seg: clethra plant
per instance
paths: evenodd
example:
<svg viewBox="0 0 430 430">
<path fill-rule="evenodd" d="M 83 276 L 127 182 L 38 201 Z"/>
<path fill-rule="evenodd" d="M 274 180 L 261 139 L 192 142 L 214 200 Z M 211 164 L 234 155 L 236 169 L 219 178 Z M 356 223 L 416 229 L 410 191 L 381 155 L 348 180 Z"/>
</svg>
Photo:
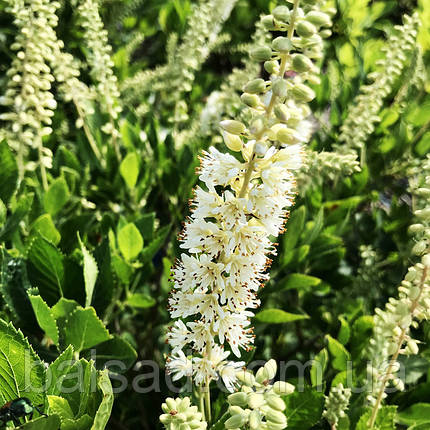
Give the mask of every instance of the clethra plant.
<svg viewBox="0 0 430 430">
<path fill-rule="evenodd" d="M 231 352 L 239 359 L 243 350 L 250 351 L 254 342 L 253 330 L 250 326 L 250 319 L 260 304 L 257 293 L 268 278 L 267 270 L 271 263 L 269 256 L 276 254 L 274 239 L 284 231 L 289 208 L 293 203 L 296 187 L 294 173 L 302 166 L 303 144 L 309 140 L 311 131 L 309 102 L 316 96 L 307 83 L 319 83 L 319 69 L 314 62 L 322 57 L 322 36 L 330 35 L 331 18 L 314 4 L 295 0 L 290 8 L 286 5 L 275 7 L 273 14 L 263 17 L 263 24 L 270 30 L 285 33 L 272 40 L 271 46 L 256 46 L 250 54 L 255 61 L 264 61 L 264 67 L 271 79 L 253 79 L 244 85 L 241 100 L 249 109 L 249 123 L 226 119 L 220 123 L 225 144 L 231 152 L 223 153 L 212 147 L 203 154 L 198 174 L 205 187 L 197 186 L 191 203 L 192 213 L 180 237 L 181 247 L 189 252 L 182 254 L 173 271 L 174 288 L 169 299 L 169 310 L 172 318 L 177 319 L 168 334 L 168 341 L 172 348 L 172 356 L 168 358 L 167 369 L 174 374 L 174 380 L 189 375 L 200 392 L 201 411 L 207 422 L 211 422 L 210 383 L 221 378 L 229 392 L 241 385 L 236 375 L 245 362 L 230 360 Z M 267 422 L 259 427 L 272 429 L 272 424 L 287 425 L 280 410 L 266 415 Z M 248 414 L 239 412 L 226 422 L 227 429 L 246 426 Z M 258 413 L 252 413 L 251 423 L 262 419 Z M 259 428 L 255 423 L 250 428 Z"/>
</svg>

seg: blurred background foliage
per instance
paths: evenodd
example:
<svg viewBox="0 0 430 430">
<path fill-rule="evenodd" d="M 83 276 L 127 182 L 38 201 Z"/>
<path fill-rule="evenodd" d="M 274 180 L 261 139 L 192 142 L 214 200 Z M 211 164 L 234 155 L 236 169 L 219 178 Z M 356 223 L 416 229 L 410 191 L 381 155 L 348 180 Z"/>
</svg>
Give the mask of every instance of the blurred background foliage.
<svg viewBox="0 0 430 430">
<path fill-rule="evenodd" d="M 235 67 L 240 69 L 260 15 L 269 12 L 277 2 L 262 0 L 238 0 L 201 64 L 191 66 L 191 88 L 169 86 L 183 67 L 183 61 L 199 57 L 194 50 L 178 51 L 187 34 L 196 1 L 185 0 L 101 0 L 100 11 L 112 48 L 112 59 L 124 102 L 117 125 L 121 144 L 119 158 L 108 136 L 100 131 L 105 120 L 98 107 L 86 120 L 106 163 L 102 166 L 91 150 L 83 130 L 74 125 L 78 119 L 71 103 L 60 99 L 53 120 L 53 133 L 42 142 L 54 153 L 47 191 L 41 188 L 37 169 L 30 170 L 16 191 L 9 192 L 8 185 L 16 183 L 13 154 L 3 142 L 0 146 L 0 172 L 10 172 L 1 179 L 0 214 L 2 317 L 20 327 L 42 357 L 52 361 L 62 349 L 50 343 L 36 322 L 27 292 L 34 287 L 50 307 L 61 297 L 73 299 L 85 307 L 85 250 L 93 256 L 99 270 L 91 303 L 108 329 L 130 347 L 127 357 L 129 381 L 143 370 L 133 367 L 135 358 L 156 360 L 160 365 L 161 392 L 138 394 L 131 389 L 117 396 L 109 429 L 138 428 L 155 429 L 161 404 L 167 394 L 163 370 L 168 349 L 163 337 L 170 320 L 166 308 L 171 266 L 180 252 L 176 237 L 188 212 L 188 202 L 197 179 L 198 153 L 210 145 L 223 145 L 214 123 L 201 127 L 211 107 L 211 93 L 219 91 Z M 327 39 L 321 86 L 314 86 L 318 96 L 312 104 L 315 133 L 309 147 L 317 153 L 339 151 L 341 127 L 362 85 L 368 83 L 367 74 L 378 70 L 378 62 L 384 55 L 382 50 L 395 25 L 402 25 L 402 15 L 418 10 L 421 23 L 416 54 L 420 61 L 408 61 L 380 109 L 378 123 L 358 155 L 359 166 L 347 174 L 333 161 L 320 160 L 299 175 L 299 194 L 271 270 L 271 279 L 261 293 L 262 307 L 255 319 L 257 347 L 254 359 L 309 360 L 326 346 L 328 333 L 358 358 L 371 332 L 372 322 L 365 318 L 392 295 L 409 265 L 412 245 L 406 229 L 413 221 L 409 183 L 430 150 L 430 81 L 426 72 L 430 63 L 430 3 L 426 0 L 335 0 L 327 4 L 337 9 L 332 36 Z M 64 41 L 65 50 L 81 61 L 81 79 L 90 86 L 91 82 L 82 31 L 77 24 L 74 2 L 61 1 L 57 34 Z M 16 34 L 11 15 L 5 12 L 5 3 L 0 0 L 0 95 L 6 91 L 8 69 L 14 54 L 10 48 Z M 430 393 L 429 347 L 425 345 L 416 365 L 414 385 L 393 400 L 404 409 L 418 393 Z M 115 358 L 119 350 L 101 343 L 102 352 Z M 273 309 L 309 317 L 289 323 L 288 314 Z M 332 366 L 327 371 L 329 380 L 342 370 Z M 430 341 L 428 326 L 420 337 Z M 230 86 L 232 104 L 237 97 Z M 38 161 L 31 153 L 28 161 Z"/>
</svg>

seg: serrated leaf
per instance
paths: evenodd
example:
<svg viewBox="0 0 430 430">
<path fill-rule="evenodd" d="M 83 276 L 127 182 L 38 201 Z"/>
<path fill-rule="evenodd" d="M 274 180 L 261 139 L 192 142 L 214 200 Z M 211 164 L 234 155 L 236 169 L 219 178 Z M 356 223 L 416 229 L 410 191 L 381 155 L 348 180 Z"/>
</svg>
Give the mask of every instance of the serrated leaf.
<svg viewBox="0 0 430 430">
<path fill-rule="evenodd" d="M 54 180 L 50 185 L 43 198 L 44 207 L 47 212 L 52 215 L 56 215 L 63 207 L 68 201 L 70 197 L 70 194 L 68 186 L 64 178 L 61 177 Z"/>
<path fill-rule="evenodd" d="M 24 337 L 21 331 L 15 329 L 12 323 L 7 323 L 0 319 L 0 399 L 4 404 L 9 401 L 21 397 L 26 397 L 30 399 L 34 405 L 45 404 L 45 396 L 43 389 L 45 382 L 45 370 L 44 365 Z"/>
<path fill-rule="evenodd" d="M 372 430 L 395 430 L 395 421 L 397 406 L 382 406 L 379 410 L 375 423 Z M 372 410 L 368 410 L 365 414 L 361 416 L 356 426 L 356 430 L 369 430 L 369 421 L 372 414 Z"/>
<path fill-rule="evenodd" d="M 108 370 L 119 373 L 122 373 L 132 367 L 137 358 L 137 353 L 133 347 L 125 340 L 114 334 L 113 338 L 94 347 L 96 359 L 96 367 L 99 369 L 103 369 L 106 362 L 114 359 L 124 365 L 124 367 L 112 367 Z M 83 358 L 91 359 L 92 355 L 88 350 L 87 353 L 83 353 Z"/>
<path fill-rule="evenodd" d="M 125 182 L 130 189 L 132 189 L 135 187 L 139 174 L 139 158 L 136 152 L 128 153 L 121 163 L 120 166 L 120 173 Z"/>
<path fill-rule="evenodd" d="M 67 400 L 61 397 L 53 395 L 48 395 L 47 397 L 49 408 L 49 413 L 55 414 L 55 415 L 59 416 L 60 420 L 63 421 L 66 419 L 73 419 L 74 415 L 72 410 Z"/>
<path fill-rule="evenodd" d="M 97 316 L 94 308 L 85 308 L 78 307 L 70 316 L 66 321 L 64 332 L 65 339 L 65 343 L 73 346 L 76 352 L 79 352 L 85 349 L 88 349 L 98 344 L 109 340 L 111 336 L 105 327 L 103 323 Z"/>
<path fill-rule="evenodd" d="M 119 249 L 126 260 L 131 260 L 138 256 L 138 254 L 142 251 L 143 247 L 143 239 L 138 229 L 133 223 L 129 223 L 120 229 L 117 237 Z"/>
<path fill-rule="evenodd" d="M 288 428 L 291 430 L 306 430 L 314 426 L 321 418 L 324 406 L 324 394 L 309 388 L 306 388 L 302 391 L 296 391 L 284 398 L 286 405 L 286 413 L 288 424 Z"/>
<path fill-rule="evenodd" d="M 27 255 L 27 267 L 29 278 L 33 285 L 38 287 L 41 296 L 50 306 L 58 301 L 62 295 L 62 286 L 64 275 L 63 257 L 59 250 L 51 243 L 42 237 L 36 237 L 30 245 Z"/>
<path fill-rule="evenodd" d="M 40 296 L 36 295 L 28 295 L 31 303 L 37 320 L 40 326 L 45 333 L 48 338 L 52 340 L 55 345 L 59 345 L 59 334 L 57 326 L 56 321 L 49 307 L 44 300 Z"/>
<path fill-rule="evenodd" d="M 18 429 L 29 430 L 58 430 L 60 424 L 60 420 L 58 416 L 54 415 L 50 415 L 45 417 L 45 416 L 37 418 L 29 422 L 22 424 Z"/>
<path fill-rule="evenodd" d="M 324 348 L 315 356 L 310 372 L 312 386 L 321 386 L 323 383 L 323 379 L 326 368 L 329 360 L 329 356 L 328 352 L 326 348 Z"/>
<path fill-rule="evenodd" d="M 69 345 L 61 355 L 53 362 L 49 366 L 47 370 L 47 381 L 49 382 L 47 385 L 47 395 L 60 395 L 62 391 L 61 388 L 63 379 L 67 375 L 71 368 L 74 362 L 73 358 L 74 354 L 73 346 Z"/>
<path fill-rule="evenodd" d="M 156 304 L 156 300 L 153 298 L 145 294 L 140 293 L 136 293 L 128 296 L 126 301 L 125 304 L 131 307 L 138 308 L 148 308 L 153 306 Z"/>
<path fill-rule="evenodd" d="M 285 290 L 296 289 L 300 291 L 308 291 L 321 283 L 321 279 L 311 276 L 299 273 L 294 273 L 289 275 L 283 280 L 279 283 L 281 284 L 280 289 Z"/>
<path fill-rule="evenodd" d="M 18 169 L 15 157 L 9 147 L 6 141 L 2 140 L 0 143 L 0 199 L 7 205 L 10 199 L 15 192 L 17 187 L 18 181 Z"/>
<path fill-rule="evenodd" d="M 255 318 L 259 321 L 264 323 L 268 323 L 275 324 L 292 322 L 309 318 L 309 316 L 304 314 L 294 314 L 284 311 L 280 309 L 266 309 L 256 314 Z"/>
<path fill-rule="evenodd" d="M 86 248 L 82 242 L 80 238 L 79 239 L 81 249 L 83 256 L 83 268 L 85 285 L 86 299 L 85 303 L 86 307 L 91 306 L 95 286 L 98 274 L 98 267 L 96 262 L 94 258 Z"/>
<path fill-rule="evenodd" d="M 33 224 L 31 228 L 31 235 L 39 234 L 49 241 L 56 245 L 60 242 L 61 236 L 59 232 L 56 228 L 53 222 L 50 214 L 44 214 L 37 218 Z"/>
<path fill-rule="evenodd" d="M 109 378 L 109 373 L 107 369 L 99 373 L 98 382 L 98 386 L 101 390 L 103 395 L 101 403 L 97 411 L 95 416 L 93 425 L 90 430 L 104 430 L 109 420 L 111 413 L 113 405 L 114 397 L 111 382 Z"/>
<path fill-rule="evenodd" d="M 350 359 L 350 354 L 341 343 L 329 335 L 326 335 L 326 339 L 328 343 L 328 349 L 331 355 L 332 359 L 332 365 L 334 369 L 341 371 L 347 370 L 347 363 Z"/>
</svg>

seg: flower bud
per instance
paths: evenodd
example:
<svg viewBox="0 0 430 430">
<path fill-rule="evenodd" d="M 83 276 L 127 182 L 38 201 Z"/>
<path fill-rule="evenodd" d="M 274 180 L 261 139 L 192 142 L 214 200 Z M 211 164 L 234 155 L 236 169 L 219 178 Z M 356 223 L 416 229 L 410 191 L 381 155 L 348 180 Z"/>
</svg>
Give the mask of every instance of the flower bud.
<svg viewBox="0 0 430 430">
<path fill-rule="evenodd" d="M 417 194 L 424 197 L 429 197 L 430 195 L 430 189 L 428 188 L 419 188 L 416 190 L 416 194 Z"/>
<path fill-rule="evenodd" d="M 254 375 L 250 372 L 245 370 L 240 370 L 242 371 L 237 372 L 236 376 L 238 380 L 244 384 L 245 385 L 251 387 L 255 385 L 255 379 Z"/>
<path fill-rule="evenodd" d="M 290 40 L 286 37 L 281 36 L 276 38 L 272 41 L 272 46 L 273 50 L 278 52 L 285 53 L 289 52 L 292 48 L 292 44 Z"/>
<path fill-rule="evenodd" d="M 261 102 L 260 103 L 260 98 L 255 94 L 244 93 L 241 95 L 241 99 L 244 104 L 252 108 L 255 108 L 259 106 Z"/>
<path fill-rule="evenodd" d="M 263 394 L 254 393 L 250 393 L 248 396 L 248 404 L 251 409 L 257 409 L 265 405 L 265 401 L 264 396 Z"/>
<path fill-rule="evenodd" d="M 259 430 L 261 427 L 262 418 L 260 413 L 258 410 L 254 410 L 250 413 L 249 420 L 249 425 L 251 430 Z"/>
<path fill-rule="evenodd" d="M 220 126 L 227 132 L 232 134 L 237 135 L 241 134 L 245 132 L 246 128 L 244 124 L 238 121 L 234 120 L 225 120 L 220 122 Z"/>
<path fill-rule="evenodd" d="M 292 65 L 294 70 L 300 73 L 308 71 L 314 68 L 314 65 L 312 61 L 306 56 L 302 54 L 294 54 L 293 57 Z"/>
<path fill-rule="evenodd" d="M 281 395 L 288 395 L 294 392 L 295 388 L 293 385 L 288 383 L 284 381 L 278 381 L 273 384 L 273 389 L 276 394 Z"/>
<path fill-rule="evenodd" d="M 291 117 L 290 116 L 289 110 L 286 105 L 282 104 L 280 104 L 275 106 L 274 111 L 276 118 L 281 121 L 284 122 L 289 121 L 287 120 Z"/>
<path fill-rule="evenodd" d="M 266 414 L 266 419 L 275 423 L 280 424 L 286 424 L 286 416 L 282 412 L 269 408 Z"/>
<path fill-rule="evenodd" d="M 309 37 L 313 35 L 317 32 L 317 28 L 312 23 L 305 20 L 303 20 L 297 24 L 296 30 L 298 35 L 305 38 Z"/>
<path fill-rule="evenodd" d="M 274 60 L 270 60 L 272 61 L 266 61 L 264 64 L 264 68 L 266 71 L 268 73 L 272 75 L 273 74 L 278 74 L 279 72 L 279 65 L 278 61 Z"/>
<path fill-rule="evenodd" d="M 426 251 L 427 247 L 427 242 L 423 240 L 416 243 L 412 249 L 412 253 L 416 255 L 420 255 Z"/>
<path fill-rule="evenodd" d="M 269 47 L 263 46 L 261 46 L 254 49 L 250 52 L 250 56 L 256 61 L 261 62 L 266 61 L 271 59 L 272 55 L 272 51 Z"/>
<path fill-rule="evenodd" d="M 279 396 L 272 394 L 267 396 L 266 395 L 266 400 L 269 406 L 274 409 L 280 411 L 284 411 L 286 407 L 285 403 Z"/>
<path fill-rule="evenodd" d="M 414 214 L 421 219 L 428 220 L 430 220 L 430 207 L 425 209 L 417 210 L 414 213 Z"/>
<path fill-rule="evenodd" d="M 319 32 L 320 37 L 325 39 L 331 36 L 332 35 L 332 31 L 329 29 L 324 29 Z"/>
<path fill-rule="evenodd" d="M 289 22 L 290 15 L 290 11 L 288 7 L 283 5 L 281 6 L 276 6 L 272 13 L 275 19 L 281 21 L 285 23 Z"/>
<path fill-rule="evenodd" d="M 263 79 L 259 78 L 251 81 L 246 84 L 243 89 L 244 92 L 254 94 L 263 93 L 266 89 L 266 83 Z"/>
<path fill-rule="evenodd" d="M 266 371 L 263 366 L 262 368 L 261 366 L 256 373 L 256 379 L 257 383 L 261 384 L 269 379 Z"/>
<path fill-rule="evenodd" d="M 286 428 L 287 427 L 287 423 L 286 422 L 282 424 L 275 423 L 271 421 L 267 421 L 266 428 L 266 430 L 282 430 Z"/>
<path fill-rule="evenodd" d="M 229 149 L 235 152 L 240 152 L 243 147 L 243 142 L 241 138 L 239 136 L 223 131 L 222 133 L 224 141 L 228 149 Z"/>
<path fill-rule="evenodd" d="M 315 92 L 309 87 L 303 84 L 297 84 L 293 87 L 292 92 L 293 94 L 296 99 L 303 102 L 308 102 L 314 99 L 315 97 Z"/>
<path fill-rule="evenodd" d="M 244 425 L 246 421 L 246 417 L 243 415 L 236 414 L 236 415 L 231 416 L 225 423 L 224 425 L 226 429 L 234 429 L 242 427 Z"/>
<path fill-rule="evenodd" d="M 286 97 L 287 93 L 287 85 L 286 81 L 282 78 L 279 78 L 275 79 L 272 85 L 272 91 L 275 96 L 283 98 Z"/>
<path fill-rule="evenodd" d="M 261 21 L 265 29 L 269 31 L 273 31 L 277 29 L 277 28 L 274 21 L 274 16 L 272 15 L 267 15 L 263 17 Z"/>
<path fill-rule="evenodd" d="M 191 430 L 191 427 L 186 423 L 181 424 L 179 426 L 179 430 Z"/>
<path fill-rule="evenodd" d="M 228 403 L 233 406 L 235 405 L 245 407 L 247 404 L 248 395 L 246 393 L 242 392 L 235 392 L 237 393 L 230 394 L 228 397 Z"/>
<path fill-rule="evenodd" d="M 167 406 L 169 411 L 174 410 L 177 408 L 175 399 L 168 397 L 170 398 L 166 398 L 165 402 Z"/>
<path fill-rule="evenodd" d="M 330 16 L 324 12 L 312 10 L 306 16 L 306 20 L 311 23 L 318 27 L 330 27 L 332 24 Z"/>
<path fill-rule="evenodd" d="M 271 380 L 275 377 L 277 370 L 277 364 L 275 360 L 274 359 L 270 359 L 269 361 L 265 363 L 264 368 L 266 370 L 268 377 L 269 380 Z"/>
<path fill-rule="evenodd" d="M 422 257 L 422 264 L 427 267 L 430 268 L 430 254 L 427 254 Z"/>
<path fill-rule="evenodd" d="M 408 353 L 413 355 L 417 355 L 419 351 L 419 348 L 416 341 L 412 340 L 410 340 L 407 345 L 407 351 Z"/>
</svg>

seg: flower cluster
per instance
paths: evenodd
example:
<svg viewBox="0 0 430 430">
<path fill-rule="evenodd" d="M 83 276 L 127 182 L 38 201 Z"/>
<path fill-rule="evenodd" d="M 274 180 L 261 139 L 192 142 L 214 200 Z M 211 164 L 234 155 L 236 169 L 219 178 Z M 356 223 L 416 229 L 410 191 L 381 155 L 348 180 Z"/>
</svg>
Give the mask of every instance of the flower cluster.
<svg viewBox="0 0 430 430">
<path fill-rule="evenodd" d="M 188 28 L 180 44 L 176 44 L 178 38 L 171 38 L 169 45 L 167 63 L 157 69 L 138 73 L 134 76 L 124 81 L 122 88 L 127 101 L 140 103 L 137 109 L 138 113 L 143 115 L 151 108 L 146 101 L 150 93 L 165 93 L 170 97 L 164 101 L 173 106 L 174 113 L 170 120 L 175 123 L 180 123 L 188 119 L 187 106 L 183 100 L 183 93 L 190 92 L 195 78 L 195 73 L 199 70 L 210 54 L 219 44 L 225 42 L 225 38 L 219 36 L 223 23 L 227 20 L 237 0 L 202 0 L 195 7 L 189 19 Z"/>
<path fill-rule="evenodd" d="M 404 26 L 397 25 L 395 28 L 396 32 L 390 36 L 384 48 L 385 58 L 378 63 L 380 69 L 368 75 L 372 83 L 361 87 L 360 92 L 348 114 L 342 126 L 339 139 L 343 144 L 337 145 L 339 151 L 349 151 L 353 148 L 360 149 L 364 146 L 368 136 L 374 131 L 375 125 L 380 119 L 378 113 L 382 106 L 384 100 L 391 92 L 396 80 L 400 77 L 407 66 L 411 56 L 415 52 L 416 39 L 418 32 L 419 20 L 418 13 L 411 16 L 404 15 Z"/>
<path fill-rule="evenodd" d="M 46 0 L 8 0 L 8 5 L 7 11 L 14 16 L 14 24 L 18 27 L 19 31 L 14 42 L 10 47 L 17 53 L 7 73 L 9 79 L 6 94 L 1 98 L 2 104 L 9 106 L 12 111 L 1 114 L 0 119 L 7 121 L 10 125 L 6 131 L 9 143 L 18 153 L 18 163 L 21 175 L 23 175 L 23 158 L 30 147 L 37 148 L 43 181 L 46 186 L 45 167 L 50 167 L 52 162 L 52 154 L 50 150 L 42 146 L 42 137 L 52 133 L 52 118 L 57 104 L 51 91 L 51 87 L 54 77 L 48 64 L 52 59 L 57 40 L 55 30 L 58 20 L 55 12 L 60 5 L 58 2 Z"/>
<path fill-rule="evenodd" d="M 241 390 L 228 396 L 229 409 L 228 410 L 230 417 L 225 421 L 225 429 L 276 430 L 281 430 L 287 427 L 287 419 L 284 413 L 286 406 L 284 401 L 281 396 L 291 394 L 294 390 L 294 386 L 282 381 L 271 383 L 277 372 L 277 366 L 275 360 L 269 360 L 266 364 L 257 371 L 256 375 L 249 371 L 242 371 L 238 375 L 242 383 Z"/>
<path fill-rule="evenodd" d="M 338 384 L 338 385 L 331 387 L 329 394 L 325 400 L 325 409 L 322 415 L 325 417 L 332 427 L 336 427 L 340 419 L 346 416 L 345 412 L 348 408 L 351 395 L 351 389 L 344 387 L 342 383 Z"/>
<path fill-rule="evenodd" d="M 193 375 L 195 384 L 206 386 L 221 376 L 229 389 L 234 388 L 236 370 L 244 363 L 227 361 L 230 352 L 223 349 L 226 344 L 236 357 L 240 357 L 242 349 L 249 350 L 255 340 L 249 320 L 259 303 L 257 291 L 268 278 L 267 269 L 275 252 L 274 238 L 283 232 L 289 208 L 293 203 L 295 192 L 294 172 L 301 167 L 302 143 L 309 139 L 312 130 L 306 118 L 310 112 L 308 104 L 316 95 L 307 83 L 319 83 L 319 70 L 312 59 L 321 59 L 322 39 L 318 34 L 319 28 L 331 26 L 331 18 L 313 6 L 298 7 L 297 0 L 291 10 L 286 6 L 279 6 L 263 20 L 267 28 L 288 33 L 274 39 L 271 47 L 259 46 L 250 53 L 256 60 L 265 62 L 264 66 L 271 76 L 270 80 L 254 79 L 246 84 L 241 98 L 250 111 L 248 125 L 234 120 L 221 121 L 224 140 L 231 153 L 223 153 L 212 147 L 202 155 L 199 176 L 204 185 L 196 187 L 192 203 L 192 212 L 180 237 L 181 245 L 188 253 L 183 253 L 173 270 L 174 288 L 169 299 L 169 308 L 172 318 L 179 318 L 168 333 L 168 340 L 173 350 L 166 368 L 177 377 Z"/>
<path fill-rule="evenodd" d="M 110 121 L 104 125 L 102 129 L 105 133 L 111 134 L 115 137 L 119 134 L 115 127 L 114 122 L 121 111 L 121 107 L 118 100 L 120 95 L 116 76 L 114 75 L 113 68 L 114 64 L 111 58 L 111 47 L 108 41 L 108 35 L 100 16 L 98 8 L 98 2 L 95 0 L 83 0 L 77 8 L 81 18 L 81 25 L 84 31 L 84 37 L 88 53 L 88 62 L 91 68 L 90 73 L 93 80 L 96 84 L 96 91 L 103 111 L 109 115 Z"/>
<path fill-rule="evenodd" d="M 207 427 L 207 423 L 202 420 L 202 414 L 198 411 L 196 406 L 191 406 L 191 402 L 189 397 L 182 398 L 167 398 L 165 402 L 162 405 L 162 409 L 164 413 L 160 417 L 160 422 L 164 425 L 166 430 L 205 430 Z"/>
</svg>

